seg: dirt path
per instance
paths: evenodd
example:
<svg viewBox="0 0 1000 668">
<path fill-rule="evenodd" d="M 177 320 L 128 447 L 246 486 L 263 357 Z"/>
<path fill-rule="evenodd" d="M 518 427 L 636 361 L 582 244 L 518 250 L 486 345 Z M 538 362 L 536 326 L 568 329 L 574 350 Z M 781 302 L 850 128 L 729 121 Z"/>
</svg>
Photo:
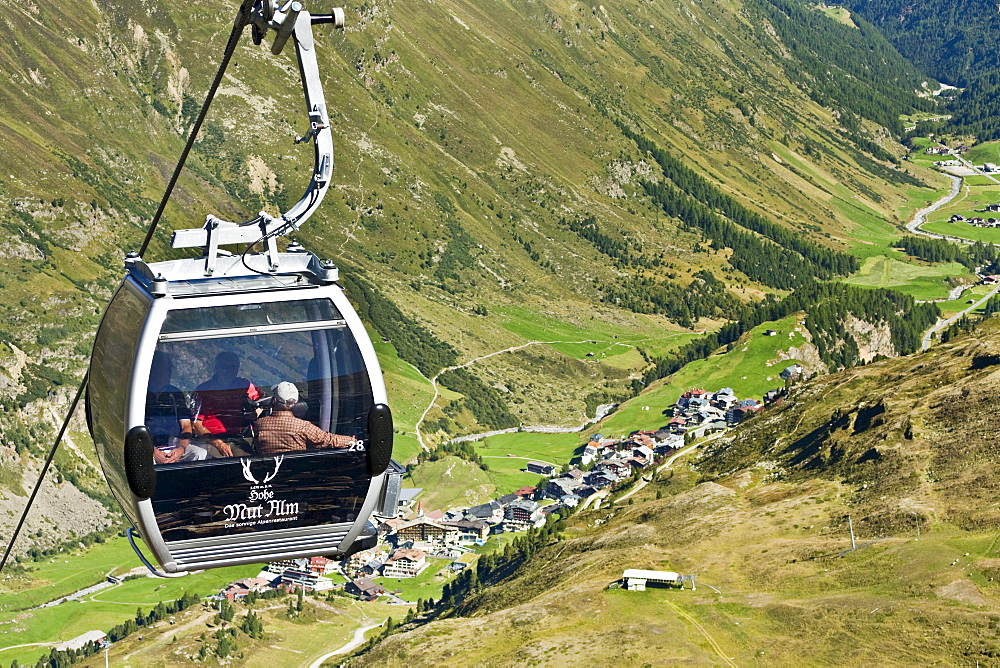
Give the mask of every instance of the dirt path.
<svg viewBox="0 0 1000 668">
<path fill-rule="evenodd" d="M 733 661 L 709 632 L 708 630 L 689 614 L 672 602 L 667 603 L 680 616 L 692 626 L 701 633 L 701 634 L 724 663 L 734 668 L 738 665 Z"/>
<path fill-rule="evenodd" d="M 0 652 L 11 649 L 21 648 L 25 647 L 46 646 L 55 646 L 61 643 L 55 642 L 42 642 L 40 643 L 29 643 L 9 646 L 0 648 Z"/>
<path fill-rule="evenodd" d="M 216 614 L 216 610 L 212 609 L 198 614 L 195 618 L 176 627 L 172 633 L 164 632 L 159 637 L 123 656 L 122 660 L 126 661 L 133 656 L 170 642 L 174 636 L 182 637 L 192 630 L 196 627 L 205 624 L 207 620 Z"/>
<path fill-rule="evenodd" d="M 418 442 L 422 450 L 429 450 L 424 440 L 420 427 L 427 415 L 433 408 L 440 394 L 438 386 L 438 380 L 441 374 L 450 371 L 469 367 L 477 362 L 499 355 L 514 352 L 535 345 L 572 344 L 583 344 L 593 342 L 624 346 L 631 348 L 635 346 L 621 342 L 589 339 L 574 341 L 531 341 L 517 346 L 513 346 L 474 358 L 464 363 L 448 367 L 441 370 L 432 378 L 428 379 L 434 390 L 434 395 L 416 423 L 415 431 Z M 580 428 L 581 430 L 594 422 L 589 422 Z"/>
<path fill-rule="evenodd" d="M 365 634 L 369 631 L 382 626 L 385 622 L 385 620 L 378 623 L 356 629 L 352 640 L 335 650 L 323 655 L 309 664 L 309 668 L 319 668 L 326 660 L 335 656 L 349 653 L 361 646 L 365 641 Z"/>
</svg>

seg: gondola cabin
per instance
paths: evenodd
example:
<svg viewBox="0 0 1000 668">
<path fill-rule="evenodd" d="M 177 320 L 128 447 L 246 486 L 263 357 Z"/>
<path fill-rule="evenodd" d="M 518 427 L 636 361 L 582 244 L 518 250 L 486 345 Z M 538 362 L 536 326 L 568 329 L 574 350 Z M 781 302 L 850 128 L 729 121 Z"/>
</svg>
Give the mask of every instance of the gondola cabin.
<svg viewBox="0 0 1000 668">
<path fill-rule="evenodd" d="M 98 330 L 91 363 L 86 404 L 88 422 L 111 490 L 166 574 L 309 555 L 339 556 L 374 543 L 374 526 L 367 520 L 380 502 L 392 445 L 392 426 L 379 364 L 363 325 L 336 280 L 338 269 L 293 244 L 288 253 L 219 256 L 209 276 L 204 258 L 174 260 L 146 265 L 137 255 L 126 259 L 126 273 Z"/>
</svg>

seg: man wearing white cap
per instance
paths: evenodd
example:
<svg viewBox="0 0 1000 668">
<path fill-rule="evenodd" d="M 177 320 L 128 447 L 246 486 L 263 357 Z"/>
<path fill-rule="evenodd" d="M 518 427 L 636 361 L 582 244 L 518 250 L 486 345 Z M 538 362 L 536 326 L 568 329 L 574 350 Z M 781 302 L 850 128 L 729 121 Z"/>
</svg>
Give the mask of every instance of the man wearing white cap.
<svg viewBox="0 0 1000 668">
<path fill-rule="evenodd" d="M 293 415 L 293 408 L 298 402 L 299 396 L 297 387 L 292 383 L 285 381 L 274 386 L 273 393 L 272 413 L 257 419 L 255 423 L 256 427 L 255 444 L 258 455 L 269 455 L 323 448 L 347 448 L 355 439 L 351 437 L 329 433 L 309 422 Z"/>
</svg>

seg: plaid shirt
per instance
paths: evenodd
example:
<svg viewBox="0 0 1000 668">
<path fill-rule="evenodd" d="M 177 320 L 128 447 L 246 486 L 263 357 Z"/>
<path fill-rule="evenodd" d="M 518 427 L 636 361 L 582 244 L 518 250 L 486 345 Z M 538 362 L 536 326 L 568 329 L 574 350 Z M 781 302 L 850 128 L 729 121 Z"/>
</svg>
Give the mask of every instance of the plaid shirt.
<svg viewBox="0 0 1000 668">
<path fill-rule="evenodd" d="M 260 417 L 256 421 L 256 431 L 255 442 L 258 455 L 268 455 L 319 448 L 347 448 L 355 438 L 329 433 L 309 422 L 295 417 L 290 410 L 278 410 L 270 415 Z"/>
</svg>

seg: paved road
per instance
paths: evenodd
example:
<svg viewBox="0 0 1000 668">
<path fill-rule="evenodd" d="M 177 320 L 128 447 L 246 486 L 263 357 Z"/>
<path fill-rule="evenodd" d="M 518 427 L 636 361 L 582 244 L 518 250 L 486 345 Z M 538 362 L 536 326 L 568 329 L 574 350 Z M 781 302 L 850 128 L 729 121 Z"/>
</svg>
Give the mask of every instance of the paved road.
<svg viewBox="0 0 1000 668">
<path fill-rule="evenodd" d="M 912 233 L 929 237 L 943 239 L 966 244 L 972 244 L 970 240 L 961 238 L 927 232 L 921 229 L 921 226 L 927 222 L 927 216 L 931 213 L 943 207 L 955 199 L 960 192 L 963 180 L 960 176 L 948 175 L 952 181 L 952 185 L 948 194 L 947 194 L 939 200 L 922 209 L 916 211 L 911 221 L 906 224 L 906 229 Z"/>
<path fill-rule="evenodd" d="M 383 621 L 376 624 L 360 628 L 355 631 L 353 639 L 339 648 L 321 656 L 310 664 L 308 668 L 319 668 L 327 660 L 333 657 L 351 652 L 361 646 L 365 641 L 365 634 L 369 631 L 382 626 L 386 621 Z"/>
<path fill-rule="evenodd" d="M 945 329 L 957 321 L 963 316 L 983 306 L 988 299 L 1000 292 L 1000 283 L 992 288 L 986 295 L 962 311 L 948 319 L 940 320 L 924 334 L 922 341 L 922 350 L 927 350 L 931 345 L 931 336 Z"/>
</svg>

